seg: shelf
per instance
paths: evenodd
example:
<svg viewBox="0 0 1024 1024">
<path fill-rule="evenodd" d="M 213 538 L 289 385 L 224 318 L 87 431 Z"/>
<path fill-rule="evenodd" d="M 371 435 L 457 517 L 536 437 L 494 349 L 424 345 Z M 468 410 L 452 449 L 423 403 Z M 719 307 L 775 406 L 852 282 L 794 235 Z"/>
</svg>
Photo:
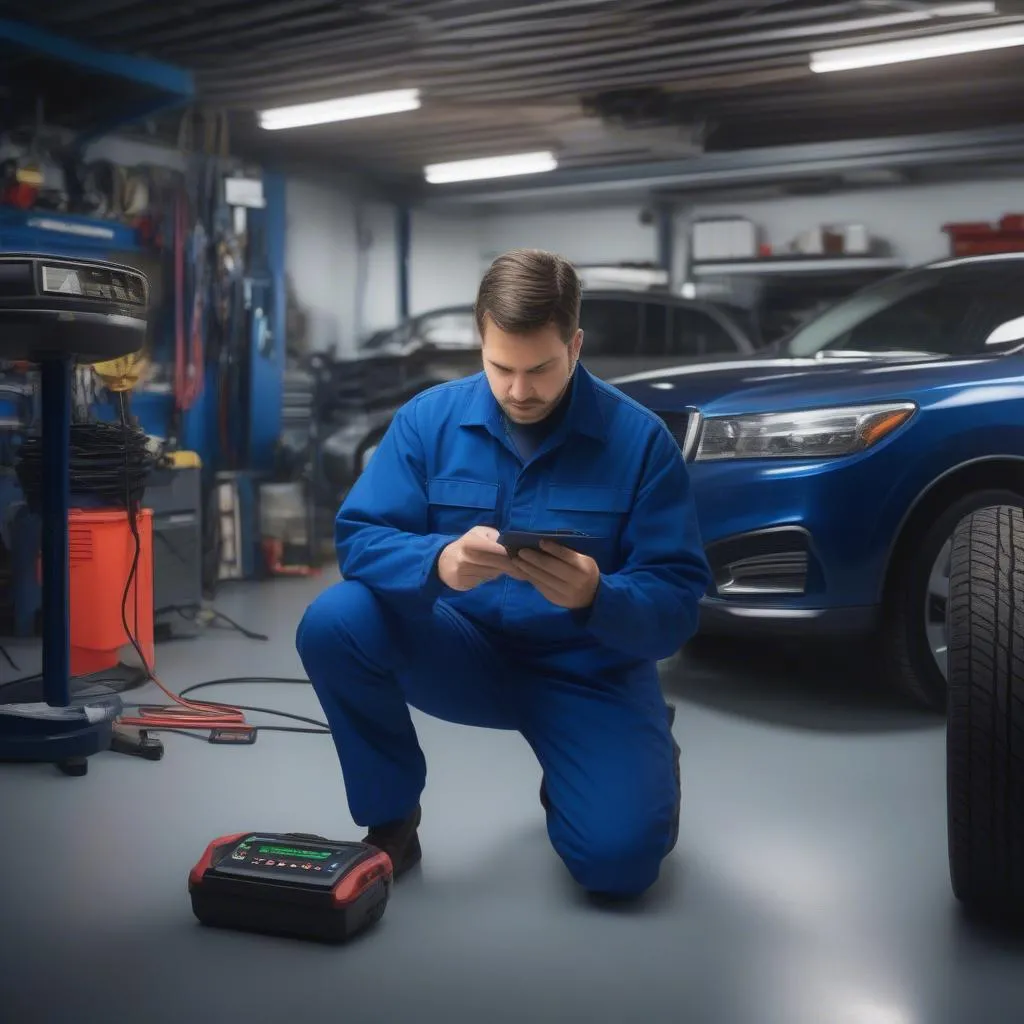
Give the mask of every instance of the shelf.
<svg viewBox="0 0 1024 1024">
<path fill-rule="evenodd" d="M 690 274 L 695 277 L 743 275 L 748 276 L 778 275 L 837 274 L 855 272 L 890 272 L 905 269 L 906 264 L 899 259 L 886 257 L 771 257 L 749 260 L 725 260 L 693 263 Z"/>
<path fill-rule="evenodd" d="M 167 109 L 187 105 L 195 98 L 195 85 L 190 72 L 152 60 L 96 49 L 15 20 L 0 19 L 0 130 L 31 129 L 35 124 L 40 102 L 44 122 L 74 131 L 80 145 Z"/>
<path fill-rule="evenodd" d="M 0 206 L 0 252 L 49 251 L 56 249 L 65 254 L 107 252 L 130 253 L 141 251 L 137 230 L 117 221 L 86 217 L 39 209 L 24 210 Z"/>
</svg>

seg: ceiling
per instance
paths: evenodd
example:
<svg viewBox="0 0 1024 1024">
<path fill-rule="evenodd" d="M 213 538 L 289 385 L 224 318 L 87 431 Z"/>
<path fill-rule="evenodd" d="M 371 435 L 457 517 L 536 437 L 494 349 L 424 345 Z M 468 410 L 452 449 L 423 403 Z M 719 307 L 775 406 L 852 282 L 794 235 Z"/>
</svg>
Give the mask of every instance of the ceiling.
<svg viewBox="0 0 1024 1024">
<path fill-rule="evenodd" d="M 940 29 L 1024 22 L 1024 1 L 1001 0 L 997 14 L 941 15 L 942 11 L 979 9 L 977 4 L 896 0 L 368 0 L 206 0 L 146 2 L 139 0 L 35 0 L 31 5 L 0 3 L 10 16 L 97 46 L 167 61 L 193 71 L 204 104 L 230 111 L 231 147 L 261 158 L 282 153 L 390 181 L 419 180 L 427 163 L 540 149 L 553 149 L 566 170 L 666 161 L 749 148 L 996 126 L 1024 120 L 1024 50 L 1015 49 L 867 71 L 815 76 L 807 67 L 812 49 L 933 33 Z M 254 113 L 263 108 L 405 87 L 422 89 L 421 110 L 280 133 L 259 130 Z"/>
</svg>

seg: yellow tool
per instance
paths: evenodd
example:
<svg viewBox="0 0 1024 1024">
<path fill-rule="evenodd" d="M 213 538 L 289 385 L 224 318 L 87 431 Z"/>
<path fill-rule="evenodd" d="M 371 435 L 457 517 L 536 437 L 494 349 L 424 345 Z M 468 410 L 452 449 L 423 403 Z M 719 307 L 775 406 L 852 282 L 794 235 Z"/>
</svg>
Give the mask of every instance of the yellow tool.
<svg viewBox="0 0 1024 1024">
<path fill-rule="evenodd" d="M 116 359 L 94 363 L 93 368 L 108 390 L 115 392 L 123 392 L 130 391 L 139 383 L 148 364 L 148 357 L 142 352 L 130 354 Z"/>
</svg>

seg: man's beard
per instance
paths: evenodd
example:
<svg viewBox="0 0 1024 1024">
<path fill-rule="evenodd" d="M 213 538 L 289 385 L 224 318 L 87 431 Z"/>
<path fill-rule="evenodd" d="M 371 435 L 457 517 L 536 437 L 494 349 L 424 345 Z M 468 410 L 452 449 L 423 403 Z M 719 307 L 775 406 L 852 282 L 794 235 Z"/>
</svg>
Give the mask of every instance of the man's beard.
<svg viewBox="0 0 1024 1024">
<path fill-rule="evenodd" d="M 536 400 L 517 406 L 509 402 L 500 403 L 506 417 L 514 422 L 533 423 L 540 422 L 554 411 L 564 399 L 572 383 L 578 360 L 574 359 L 571 363 L 565 383 L 558 396 L 550 402 Z M 536 415 L 543 409 L 545 415 Z"/>
</svg>

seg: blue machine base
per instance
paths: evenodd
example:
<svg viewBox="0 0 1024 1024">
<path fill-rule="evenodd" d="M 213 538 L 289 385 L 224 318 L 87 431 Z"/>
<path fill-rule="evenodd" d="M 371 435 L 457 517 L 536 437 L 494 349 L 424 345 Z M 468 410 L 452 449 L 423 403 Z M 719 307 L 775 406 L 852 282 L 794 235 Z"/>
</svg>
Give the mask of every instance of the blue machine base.
<svg viewBox="0 0 1024 1024">
<path fill-rule="evenodd" d="M 113 720 L 122 709 L 120 696 L 113 694 L 88 698 L 72 698 L 71 705 L 75 705 L 87 699 L 91 705 L 102 705 L 108 710 L 104 721 L 90 722 L 83 720 L 65 721 L 0 714 L 0 762 L 13 763 L 52 763 L 69 775 L 84 775 L 87 771 L 87 758 L 97 753 L 112 748 Z M 40 683 L 34 685 L 34 694 L 27 686 L 18 694 L 5 694 L 6 701 L 22 703 L 35 703 L 41 700 Z"/>
</svg>

